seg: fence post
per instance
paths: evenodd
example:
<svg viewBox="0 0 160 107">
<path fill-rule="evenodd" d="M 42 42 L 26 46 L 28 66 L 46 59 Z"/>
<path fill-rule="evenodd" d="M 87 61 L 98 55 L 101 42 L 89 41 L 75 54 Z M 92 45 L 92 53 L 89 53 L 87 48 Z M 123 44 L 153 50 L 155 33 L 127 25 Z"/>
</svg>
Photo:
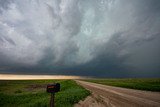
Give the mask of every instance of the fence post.
<svg viewBox="0 0 160 107">
<path fill-rule="evenodd" d="M 51 93 L 50 103 L 50 107 L 55 107 L 54 103 L 55 97 L 55 93 Z"/>
</svg>

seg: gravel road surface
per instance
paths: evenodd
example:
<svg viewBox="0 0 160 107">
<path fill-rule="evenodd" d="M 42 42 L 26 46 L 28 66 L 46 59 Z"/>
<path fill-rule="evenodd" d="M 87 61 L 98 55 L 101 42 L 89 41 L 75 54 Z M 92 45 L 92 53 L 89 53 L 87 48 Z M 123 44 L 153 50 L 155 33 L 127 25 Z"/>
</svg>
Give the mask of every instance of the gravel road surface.
<svg viewBox="0 0 160 107">
<path fill-rule="evenodd" d="M 92 92 L 91 96 L 88 96 L 84 101 L 80 101 L 79 103 L 74 106 L 76 107 L 160 107 L 160 92 L 155 92 L 145 91 L 130 89 L 123 88 L 110 86 L 104 85 L 88 82 L 77 80 L 76 81 L 77 83 L 82 86 L 88 90 L 89 90 Z"/>
</svg>

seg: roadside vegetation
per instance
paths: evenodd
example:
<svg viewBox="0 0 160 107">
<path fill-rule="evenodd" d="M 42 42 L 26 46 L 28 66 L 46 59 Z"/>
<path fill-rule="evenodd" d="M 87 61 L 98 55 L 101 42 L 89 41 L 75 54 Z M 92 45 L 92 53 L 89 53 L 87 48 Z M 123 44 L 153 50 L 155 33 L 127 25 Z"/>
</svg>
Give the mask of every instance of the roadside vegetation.
<svg viewBox="0 0 160 107">
<path fill-rule="evenodd" d="M 160 92 L 160 79 L 156 78 L 152 79 L 146 79 L 148 78 L 140 79 L 135 78 L 133 79 L 89 79 L 85 80 L 85 81 L 97 83 L 107 85 L 119 87 L 121 87 L 135 89 L 142 90 L 151 91 L 155 91 Z"/>
<path fill-rule="evenodd" d="M 55 106 L 58 107 L 71 107 L 80 100 L 84 99 L 84 98 L 90 94 L 90 92 L 86 90 L 82 87 L 76 84 L 76 82 L 72 80 L 15 80 L 13 81 L 0 81 L 0 106 L 3 107 L 49 107 L 50 95 L 50 94 L 46 92 L 46 85 L 50 83 L 59 82 L 61 85 L 61 91 L 55 94 Z"/>
</svg>

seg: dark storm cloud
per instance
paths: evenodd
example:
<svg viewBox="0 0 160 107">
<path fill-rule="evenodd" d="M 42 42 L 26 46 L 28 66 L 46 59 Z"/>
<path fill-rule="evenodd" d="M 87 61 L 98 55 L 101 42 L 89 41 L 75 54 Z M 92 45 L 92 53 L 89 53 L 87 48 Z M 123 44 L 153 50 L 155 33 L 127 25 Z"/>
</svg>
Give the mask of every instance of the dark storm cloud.
<svg viewBox="0 0 160 107">
<path fill-rule="evenodd" d="M 68 74 L 92 76 L 115 77 L 134 77 L 138 76 L 145 77 L 160 77 L 160 4 L 160 0 L 136 0 L 132 1 L 124 0 L 48 0 L 44 1 L 40 0 L 28 0 L 24 1 L 18 0 L 0 0 L 0 72 L 24 73 L 37 74 L 41 73 L 44 74 Z"/>
</svg>

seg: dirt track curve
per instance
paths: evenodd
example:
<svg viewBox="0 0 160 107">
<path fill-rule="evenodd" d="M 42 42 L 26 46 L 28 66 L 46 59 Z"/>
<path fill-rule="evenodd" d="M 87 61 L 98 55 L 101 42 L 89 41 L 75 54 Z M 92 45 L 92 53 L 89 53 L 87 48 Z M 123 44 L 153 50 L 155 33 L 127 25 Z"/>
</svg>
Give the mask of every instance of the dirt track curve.
<svg viewBox="0 0 160 107">
<path fill-rule="evenodd" d="M 76 82 L 85 88 L 91 91 L 92 93 L 92 95 L 87 97 L 84 101 L 80 101 L 79 103 L 74 106 L 76 107 L 160 107 L 160 93 L 158 92 L 142 91 L 138 90 L 130 89 L 115 87 L 104 85 L 88 82 L 76 80 Z"/>
</svg>

